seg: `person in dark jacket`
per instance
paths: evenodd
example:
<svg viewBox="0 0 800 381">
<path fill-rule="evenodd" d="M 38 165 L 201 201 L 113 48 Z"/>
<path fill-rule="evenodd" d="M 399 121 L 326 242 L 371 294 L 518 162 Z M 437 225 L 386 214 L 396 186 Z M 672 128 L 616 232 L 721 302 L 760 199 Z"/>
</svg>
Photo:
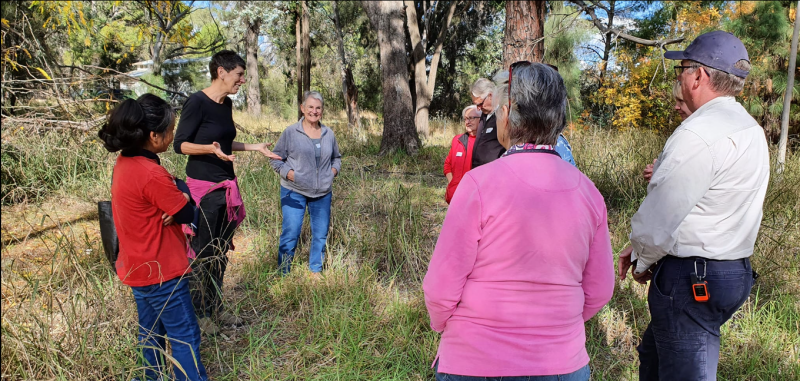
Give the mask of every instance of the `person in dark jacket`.
<svg viewBox="0 0 800 381">
<path fill-rule="evenodd" d="M 186 254 L 187 242 L 179 224 L 191 223 L 194 217 L 194 209 L 189 196 L 178 188 L 175 178 L 162 167 L 157 154 L 166 151 L 172 142 L 175 123 L 175 112 L 166 101 L 152 94 L 144 94 L 136 100 L 125 100 L 112 110 L 98 134 L 108 152 L 122 151 L 115 162 L 111 191 L 113 217 L 119 241 L 119 254 L 116 264 L 117 275 L 123 283 L 131 287 L 138 312 L 138 336 L 145 379 L 162 379 L 167 367 L 164 354 L 168 349 L 165 341 L 169 340 L 174 363 L 174 377 L 178 380 L 207 380 L 207 375 L 199 355 L 200 331 L 192 306 L 188 283 L 184 276 L 191 271 Z"/>
<path fill-rule="evenodd" d="M 466 132 L 454 137 L 451 143 L 451 148 L 444 164 L 444 173 L 448 181 L 445 196 L 445 201 L 449 204 L 456 190 L 461 179 L 465 173 L 471 169 L 473 151 L 476 132 L 482 112 L 474 105 L 470 105 L 462 111 Z"/>
<path fill-rule="evenodd" d="M 499 142 L 497 136 L 497 121 L 493 104 L 493 94 L 495 86 L 492 81 L 485 78 L 479 78 L 473 85 L 471 89 L 472 102 L 482 113 L 475 141 L 472 159 L 472 169 L 495 160 L 501 156 L 506 150 Z"/>
<path fill-rule="evenodd" d="M 242 319 L 223 309 L 221 293 L 223 280 L 228 260 L 226 252 L 233 247 L 232 238 L 235 230 L 245 217 L 245 212 L 233 166 L 234 156 L 232 151 L 257 151 L 269 158 L 280 158 L 268 149 L 268 143 L 248 144 L 235 141 L 236 129 L 232 114 L 232 102 L 228 95 L 236 94 L 245 81 L 245 61 L 233 51 L 226 50 L 213 54 L 209 66 L 211 83 L 209 87 L 191 95 L 183 107 L 174 143 L 174 152 L 189 156 L 186 167 L 187 183 L 195 200 L 200 208 L 199 219 L 196 233 L 189 229 L 183 229 L 187 234 L 192 235 L 190 256 L 195 257 L 191 265 L 195 271 L 191 287 L 195 310 L 200 319 L 200 326 L 204 333 L 212 335 L 219 331 L 217 324 L 228 325 L 242 325 Z"/>
<path fill-rule="evenodd" d="M 338 175 L 341 169 L 341 157 L 336 139 L 332 130 L 321 123 L 324 102 L 321 94 L 315 91 L 305 91 L 301 110 L 304 116 L 298 122 L 284 129 L 273 151 L 283 159 L 271 160 L 272 168 L 281 175 L 280 185 L 281 209 L 283 218 L 282 231 L 279 242 L 278 263 L 283 274 L 289 273 L 303 222 L 306 209 L 309 213 L 312 237 L 310 252 L 309 267 L 314 277 L 319 277 L 323 265 L 325 248 L 330 221 L 333 179 Z"/>
</svg>

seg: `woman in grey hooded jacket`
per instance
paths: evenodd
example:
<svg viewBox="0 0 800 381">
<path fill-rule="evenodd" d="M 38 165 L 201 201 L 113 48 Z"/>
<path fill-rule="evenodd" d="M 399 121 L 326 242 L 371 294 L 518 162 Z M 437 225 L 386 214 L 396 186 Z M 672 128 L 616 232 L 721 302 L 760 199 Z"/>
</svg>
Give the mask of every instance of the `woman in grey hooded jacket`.
<svg viewBox="0 0 800 381">
<path fill-rule="evenodd" d="M 341 168 L 341 157 L 336 139 L 332 130 L 320 122 L 323 111 L 323 96 L 315 91 L 306 91 L 304 95 L 301 107 L 304 117 L 284 130 L 272 151 L 284 159 L 271 161 L 272 168 L 280 174 L 282 222 L 282 231 L 279 242 L 278 263 L 283 274 L 287 274 L 290 270 L 306 209 L 309 213 L 312 236 L 309 260 L 309 268 L 316 277 L 321 273 L 330 219 L 333 178 L 337 176 Z"/>
</svg>

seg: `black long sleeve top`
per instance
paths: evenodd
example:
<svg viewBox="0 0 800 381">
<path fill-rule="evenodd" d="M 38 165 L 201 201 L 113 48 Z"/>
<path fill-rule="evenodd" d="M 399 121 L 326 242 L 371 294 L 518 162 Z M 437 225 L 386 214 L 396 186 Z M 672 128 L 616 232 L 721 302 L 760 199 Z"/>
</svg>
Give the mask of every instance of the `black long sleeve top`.
<svg viewBox="0 0 800 381">
<path fill-rule="evenodd" d="M 232 144 L 236 136 L 236 130 L 232 116 L 232 101 L 227 96 L 222 104 L 212 101 L 203 91 L 198 91 L 190 96 L 184 104 L 175 136 L 173 145 L 175 152 L 181 154 L 181 143 L 186 142 L 205 145 L 218 142 L 223 152 L 229 156 L 232 152 Z M 212 153 L 205 155 L 190 155 L 186 167 L 186 175 L 194 179 L 215 182 L 219 182 L 235 178 L 233 163 L 221 159 Z"/>
</svg>

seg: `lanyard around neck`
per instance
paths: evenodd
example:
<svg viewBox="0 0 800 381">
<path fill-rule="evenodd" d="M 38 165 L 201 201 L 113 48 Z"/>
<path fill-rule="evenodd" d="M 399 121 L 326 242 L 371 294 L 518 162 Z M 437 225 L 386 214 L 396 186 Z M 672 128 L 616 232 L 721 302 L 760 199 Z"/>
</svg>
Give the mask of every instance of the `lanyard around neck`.
<svg viewBox="0 0 800 381">
<path fill-rule="evenodd" d="M 547 153 L 556 155 L 560 156 L 555 150 L 553 145 L 537 145 L 529 143 L 523 144 L 518 144 L 511 147 L 502 155 L 507 156 L 512 154 L 521 153 Z"/>
</svg>

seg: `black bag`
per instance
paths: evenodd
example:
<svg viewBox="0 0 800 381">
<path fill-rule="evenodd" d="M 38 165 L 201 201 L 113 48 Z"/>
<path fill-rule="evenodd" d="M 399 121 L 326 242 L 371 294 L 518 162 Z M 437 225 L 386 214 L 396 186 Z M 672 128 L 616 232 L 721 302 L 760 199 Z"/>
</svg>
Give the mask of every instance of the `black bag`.
<svg viewBox="0 0 800 381">
<path fill-rule="evenodd" d="M 115 263 L 117 259 L 119 251 L 119 242 L 113 218 L 111 201 L 98 201 L 98 215 L 100 227 L 100 231 L 101 239 L 106 257 L 114 272 L 116 272 L 116 267 Z"/>
</svg>

